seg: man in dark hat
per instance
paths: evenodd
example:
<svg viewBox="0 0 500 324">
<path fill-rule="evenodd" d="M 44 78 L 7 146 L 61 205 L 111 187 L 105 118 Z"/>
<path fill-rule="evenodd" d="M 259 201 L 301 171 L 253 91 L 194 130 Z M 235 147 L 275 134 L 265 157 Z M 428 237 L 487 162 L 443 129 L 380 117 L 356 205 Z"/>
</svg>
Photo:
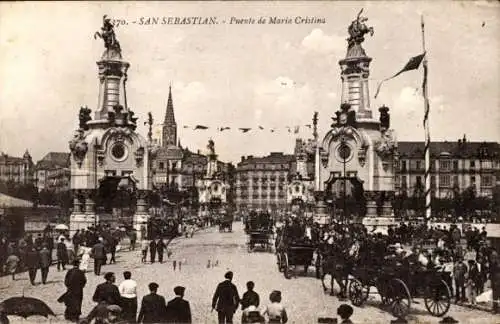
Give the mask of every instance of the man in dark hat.
<svg viewBox="0 0 500 324">
<path fill-rule="evenodd" d="M 121 300 L 121 296 L 118 288 L 115 284 L 116 278 L 113 272 L 107 272 L 104 277 L 106 282 L 99 284 L 96 288 L 95 292 L 93 296 L 93 301 L 97 303 L 105 302 L 109 305 L 120 305 Z"/>
<path fill-rule="evenodd" d="M 73 263 L 73 268 L 69 270 L 66 274 L 64 283 L 67 288 L 66 293 L 57 300 L 65 303 L 66 309 L 64 315 L 66 320 L 77 322 L 81 313 L 81 309 L 83 297 L 83 289 L 86 284 L 86 277 L 84 272 L 79 269 L 80 260 L 75 260 Z"/>
<path fill-rule="evenodd" d="M 137 321 L 139 323 L 160 323 L 165 321 L 166 309 L 166 305 L 165 298 L 162 296 L 157 294 L 157 292 L 159 285 L 153 282 L 149 284 L 150 294 L 143 297 Z"/>
<path fill-rule="evenodd" d="M 52 260 L 52 256 L 48 248 L 46 243 L 43 243 L 41 249 L 39 253 L 40 265 L 41 270 L 42 282 L 44 284 L 46 284 L 50 265 Z"/>
<path fill-rule="evenodd" d="M 185 287 L 179 286 L 175 286 L 174 291 L 176 297 L 168 302 L 166 309 L 166 323 L 185 323 L 189 324 L 192 323 L 192 320 L 189 302 L 183 299 L 185 290 Z"/>
<path fill-rule="evenodd" d="M 221 324 L 232 323 L 233 316 L 240 302 L 239 294 L 235 285 L 231 282 L 233 278 L 233 272 L 229 271 L 225 275 L 225 280 L 218 284 L 212 300 L 212 312 L 215 308 L 218 313 L 218 322 Z"/>
</svg>

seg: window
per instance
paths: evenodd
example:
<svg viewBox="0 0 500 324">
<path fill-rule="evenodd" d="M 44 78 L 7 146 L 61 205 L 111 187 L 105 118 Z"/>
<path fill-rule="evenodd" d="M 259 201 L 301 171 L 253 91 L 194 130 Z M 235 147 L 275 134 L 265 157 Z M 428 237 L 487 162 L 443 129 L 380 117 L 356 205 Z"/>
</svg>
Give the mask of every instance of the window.
<svg viewBox="0 0 500 324">
<path fill-rule="evenodd" d="M 421 170 L 422 168 L 422 161 L 418 160 L 416 162 L 416 170 Z M 418 176 L 417 179 L 419 178 Z"/>
<path fill-rule="evenodd" d="M 442 170 L 450 170 L 450 161 L 448 160 L 441 160 L 443 161 L 439 161 L 439 169 Z"/>
<path fill-rule="evenodd" d="M 471 160 L 470 162 L 470 166 L 471 168 L 475 168 L 475 160 Z"/>
<path fill-rule="evenodd" d="M 160 162 L 159 165 L 159 169 L 161 169 L 159 170 L 164 169 L 164 162 Z"/>
<path fill-rule="evenodd" d="M 400 167 L 400 163 L 399 160 L 398 160 L 394 162 L 394 166 L 397 171 Z"/>
<path fill-rule="evenodd" d="M 173 162 L 172 165 L 172 170 L 176 170 L 177 166 L 177 162 Z"/>
<path fill-rule="evenodd" d="M 401 171 L 405 172 L 407 169 L 407 161 L 405 160 L 403 160 L 401 164 Z"/>
<path fill-rule="evenodd" d="M 459 186 L 459 181 L 458 176 L 453 176 L 453 186 Z"/>
<path fill-rule="evenodd" d="M 484 175 L 482 178 L 481 186 L 484 187 L 491 187 L 493 185 L 492 176 L 490 175 Z"/>
<path fill-rule="evenodd" d="M 418 185 L 422 185 L 422 177 L 421 176 L 417 176 L 416 179 L 416 184 Z"/>
<path fill-rule="evenodd" d="M 436 178 L 435 176 L 431 176 L 431 188 L 435 188 L 436 186 Z"/>
<path fill-rule="evenodd" d="M 400 188 L 401 184 L 401 181 L 400 176 L 395 176 L 395 186 L 396 188 Z"/>
<path fill-rule="evenodd" d="M 471 184 L 475 184 L 476 182 L 476 177 L 475 176 L 471 176 Z"/>
<path fill-rule="evenodd" d="M 440 175 L 439 177 L 440 187 L 450 187 L 451 183 L 451 180 L 449 175 Z"/>
<path fill-rule="evenodd" d="M 407 188 L 407 176 L 402 176 L 402 182 L 401 187 L 403 188 Z"/>
<path fill-rule="evenodd" d="M 453 170 L 456 171 L 458 170 L 458 161 L 454 160 L 453 163 Z"/>
</svg>

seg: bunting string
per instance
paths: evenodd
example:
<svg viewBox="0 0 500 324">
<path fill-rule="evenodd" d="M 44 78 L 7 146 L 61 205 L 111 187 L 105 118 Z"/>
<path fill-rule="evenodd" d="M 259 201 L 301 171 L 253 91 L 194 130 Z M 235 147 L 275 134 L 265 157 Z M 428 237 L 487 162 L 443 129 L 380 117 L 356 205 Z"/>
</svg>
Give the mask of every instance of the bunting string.
<svg viewBox="0 0 500 324">
<path fill-rule="evenodd" d="M 283 132 L 293 134 L 297 134 L 301 133 L 301 129 L 304 131 L 308 131 L 312 129 L 312 124 L 297 125 L 293 125 L 280 127 L 266 127 L 259 125 L 252 127 L 240 127 L 220 126 L 204 125 L 200 124 L 192 125 L 183 125 L 182 128 L 187 130 L 200 131 L 205 131 L 207 130 L 219 132 L 238 132 L 242 133 L 259 132 L 267 132 L 276 133 Z"/>
</svg>

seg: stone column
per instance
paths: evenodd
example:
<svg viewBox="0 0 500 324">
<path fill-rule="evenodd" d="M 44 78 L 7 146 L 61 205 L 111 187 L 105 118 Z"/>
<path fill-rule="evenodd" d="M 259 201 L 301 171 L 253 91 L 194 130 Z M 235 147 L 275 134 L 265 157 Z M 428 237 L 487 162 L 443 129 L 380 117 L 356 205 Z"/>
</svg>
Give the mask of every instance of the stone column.
<svg viewBox="0 0 500 324">
<path fill-rule="evenodd" d="M 84 194 L 85 196 L 85 214 L 95 214 L 94 210 L 95 204 L 93 198 L 94 190 L 88 189 L 90 190 L 85 190 Z"/>
<path fill-rule="evenodd" d="M 378 192 L 376 191 L 365 191 L 364 193 L 366 200 L 366 213 L 365 218 L 370 218 L 377 217 L 377 204 Z"/>
<path fill-rule="evenodd" d="M 81 207 L 79 197 L 80 199 L 80 194 L 79 190 L 73 190 L 73 213 L 80 213 L 82 212 L 82 208 Z"/>
<path fill-rule="evenodd" d="M 143 239 L 143 234 L 147 232 L 147 224 L 150 216 L 147 210 L 147 204 L 146 199 L 150 191 L 144 190 L 138 190 L 136 193 L 137 202 L 136 203 L 136 211 L 133 217 L 133 227 L 137 232 L 138 236 L 138 240 Z"/>
</svg>

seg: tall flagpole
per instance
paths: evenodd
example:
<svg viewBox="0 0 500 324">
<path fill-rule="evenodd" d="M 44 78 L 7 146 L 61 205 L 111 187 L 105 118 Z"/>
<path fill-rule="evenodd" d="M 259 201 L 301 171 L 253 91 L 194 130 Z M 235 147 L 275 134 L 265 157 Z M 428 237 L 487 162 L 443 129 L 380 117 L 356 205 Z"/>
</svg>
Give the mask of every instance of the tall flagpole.
<svg viewBox="0 0 500 324">
<path fill-rule="evenodd" d="M 423 61 L 424 75 L 423 82 L 424 110 L 425 111 L 423 123 L 425 132 L 425 146 L 424 150 L 425 160 L 425 172 L 424 176 L 425 182 L 425 221 L 427 225 L 430 221 L 431 215 L 431 196 L 430 165 L 430 136 L 429 113 L 430 108 L 429 104 L 428 93 L 427 79 L 428 73 L 427 58 L 425 42 L 425 35 L 424 18 L 422 14 L 421 19 L 422 44 L 425 55 Z"/>
</svg>

